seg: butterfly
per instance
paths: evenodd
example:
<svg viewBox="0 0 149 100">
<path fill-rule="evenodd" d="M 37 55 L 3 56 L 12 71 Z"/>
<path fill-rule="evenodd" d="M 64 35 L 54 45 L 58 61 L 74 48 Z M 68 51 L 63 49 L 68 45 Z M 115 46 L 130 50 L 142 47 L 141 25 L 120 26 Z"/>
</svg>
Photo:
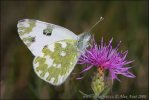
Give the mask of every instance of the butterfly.
<svg viewBox="0 0 149 100">
<path fill-rule="evenodd" d="M 42 21 L 31 19 L 21 19 L 23 20 L 19 20 L 17 25 L 19 36 L 21 39 L 32 53 L 35 57 L 33 61 L 33 68 L 38 77 L 47 82 L 51 84 L 56 86 L 60 85 L 65 82 L 65 81 L 68 77 L 74 68 L 79 58 L 80 54 L 80 52 L 85 52 L 85 49 L 88 47 L 90 38 L 91 38 L 91 34 L 89 32 L 85 32 L 79 35 L 74 34 L 73 32 L 65 28 L 54 24 L 48 23 Z"/>
</svg>

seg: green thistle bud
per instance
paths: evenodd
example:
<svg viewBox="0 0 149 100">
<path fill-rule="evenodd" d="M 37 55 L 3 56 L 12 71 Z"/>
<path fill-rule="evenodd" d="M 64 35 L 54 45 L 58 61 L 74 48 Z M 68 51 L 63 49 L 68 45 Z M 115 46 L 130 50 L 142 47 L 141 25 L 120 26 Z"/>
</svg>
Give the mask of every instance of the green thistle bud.
<svg viewBox="0 0 149 100">
<path fill-rule="evenodd" d="M 91 87 L 96 97 L 97 96 L 101 94 L 99 93 L 103 93 L 102 92 L 105 88 L 104 75 L 101 75 L 97 72 L 93 78 L 91 83 Z"/>
</svg>

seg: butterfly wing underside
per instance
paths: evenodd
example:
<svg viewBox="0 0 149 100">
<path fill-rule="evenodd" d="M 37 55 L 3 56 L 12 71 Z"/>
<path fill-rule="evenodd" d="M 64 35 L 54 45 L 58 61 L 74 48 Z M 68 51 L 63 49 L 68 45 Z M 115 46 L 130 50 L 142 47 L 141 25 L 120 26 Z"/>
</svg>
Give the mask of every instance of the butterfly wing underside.
<svg viewBox="0 0 149 100">
<path fill-rule="evenodd" d="M 18 22 L 17 26 L 18 28 L 18 32 L 21 39 L 27 46 L 34 56 L 43 56 L 42 51 L 43 47 L 50 44 L 54 43 L 54 42 L 67 39 L 76 40 L 78 39 L 78 36 L 74 34 L 74 33 L 67 29 L 63 27 L 53 24 L 40 21 L 32 19 L 24 19 L 19 21 Z"/>
<path fill-rule="evenodd" d="M 65 81 L 72 71 L 77 62 L 79 55 L 78 49 L 77 46 L 78 36 L 69 30 L 63 27 L 49 23 L 44 22 L 36 20 L 30 19 L 22 19 L 24 20 L 20 20 L 17 25 L 18 29 L 18 32 L 21 39 L 29 49 L 35 57 L 33 63 L 33 67 L 35 72 L 39 77 L 45 81 L 54 85 L 59 85 L 63 83 Z"/>
<path fill-rule="evenodd" d="M 46 47 L 43 48 L 42 53 L 43 51 L 43 55 L 42 57 L 38 56 L 34 58 L 33 64 L 35 73 L 42 79 L 46 81 L 51 84 L 55 85 L 59 85 L 63 83 L 65 81 L 72 71 L 77 62 L 79 54 L 77 51 L 76 45 L 76 41 L 72 40 L 62 40 L 46 46 Z"/>
</svg>

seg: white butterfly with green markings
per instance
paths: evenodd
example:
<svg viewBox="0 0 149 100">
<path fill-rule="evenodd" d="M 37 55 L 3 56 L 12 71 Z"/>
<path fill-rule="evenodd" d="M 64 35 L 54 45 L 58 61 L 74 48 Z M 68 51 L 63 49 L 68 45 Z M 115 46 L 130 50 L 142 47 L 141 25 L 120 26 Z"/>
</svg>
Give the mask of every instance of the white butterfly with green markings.
<svg viewBox="0 0 149 100">
<path fill-rule="evenodd" d="M 18 32 L 21 39 L 24 42 L 35 57 L 33 63 L 33 67 L 35 72 L 40 78 L 49 83 L 55 85 L 61 85 L 67 78 L 70 74 L 74 68 L 76 64 L 80 54 L 80 50 L 82 52 L 84 52 L 86 48 L 91 37 L 90 33 L 83 33 L 79 35 L 75 35 L 74 33 L 67 29 L 63 27 L 49 23 L 44 22 L 32 19 L 24 19 L 19 21 L 17 26 L 18 28 Z"/>
</svg>

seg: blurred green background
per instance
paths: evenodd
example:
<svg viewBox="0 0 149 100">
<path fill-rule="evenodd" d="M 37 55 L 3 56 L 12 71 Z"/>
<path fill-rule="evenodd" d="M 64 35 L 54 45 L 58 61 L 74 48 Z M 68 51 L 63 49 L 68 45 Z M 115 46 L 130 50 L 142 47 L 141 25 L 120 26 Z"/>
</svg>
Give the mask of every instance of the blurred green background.
<svg viewBox="0 0 149 100">
<path fill-rule="evenodd" d="M 25 1 L 27 2 L 19 1 L 1 1 L 1 56 L 0 79 L 1 99 L 51 99 L 81 99 L 82 95 L 78 92 L 80 90 L 88 94 L 92 93 L 90 85 L 93 70 L 92 70 L 85 74 L 87 76 L 82 80 L 76 80 L 74 75 L 70 76 L 65 83 L 60 86 L 55 87 L 43 81 L 37 77 L 33 70 L 32 63 L 34 57 L 20 39 L 17 32 L 17 21 L 21 19 L 27 18 L 36 19 L 43 21 L 60 25 L 69 29 L 75 33 L 78 34 L 88 30 L 91 26 L 97 22 L 101 16 L 105 19 L 93 29 L 92 34 L 94 34 L 96 38 L 96 41 L 100 41 L 103 35 L 105 41 L 108 42 L 112 36 L 114 38 L 113 43 L 114 47 L 121 39 L 122 43 L 120 50 L 124 51 L 127 50 L 129 51 L 127 58 L 129 60 L 136 60 L 131 64 L 127 66 L 132 66 L 131 72 L 136 75 L 136 79 L 130 79 L 126 77 L 119 75 L 121 82 L 115 80 L 111 95 L 135 95 L 133 96 L 143 95 L 148 96 L 148 16 L 148 1 L 122 1 L 124 2 L 116 1 L 107 2 L 105 1 L 69 1 Z M 73 72 L 79 72 L 83 67 L 77 64 Z"/>
</svg>

